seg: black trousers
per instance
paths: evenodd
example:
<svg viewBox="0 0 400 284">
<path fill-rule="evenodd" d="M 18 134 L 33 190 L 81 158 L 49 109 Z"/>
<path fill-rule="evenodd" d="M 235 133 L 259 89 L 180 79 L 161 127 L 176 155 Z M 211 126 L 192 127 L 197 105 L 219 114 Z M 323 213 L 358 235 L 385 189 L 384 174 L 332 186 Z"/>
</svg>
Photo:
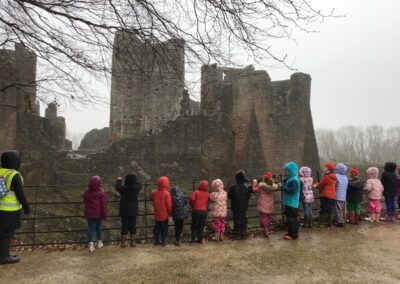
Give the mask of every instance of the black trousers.
<svg viewBox="0 0 400 284">
<path fill-rule="evenodd" d="M 246 215 L 247 211 L 243 211 L 245 212 L 233 212 L 234 230 L 235 234 L 239 235 L 241 238 L 246 233 L 247 227 L 247 217 Z"/>
<path fill-rule="evenodd" d="M 1 241 L 6 240 L 10 240 L 10 241 L 14 238 L 15 230 L 0 230 L 0 239 Z"/>
<path fill-rule="evenodd" d="M 179 241 L 182 235 L 184 222 L 184 219 L 174 219 L 175 231 L 175 240 L 178 241 Z"/>
<path fill-rule="evenodd" d="M 159 240 L 160 234 L 161 234 L 162 241 L 165 242 L 167 238 L 168 232 L 168 219 L 167 219 L 163 221 L 155 221 L 154 232 L 154 237 L 156 242 L 160 241 Z"/>
<path fill-rule="evenodd" d="M 298 214 L 298 208 L 294 208 L 286 205 L 285 204 L 284 213 L 287 219 L 288 231 L 288 235 L 294 239 L 297 239 L 298 237 L 299 225 L 297 218 Z"/>
<path fill-rule="evenodd" d="M 121 216 L 121 222 L 122 226 L 121 233 L 122 235 L 126 235 L 129 233 L 132 235 L 136 235 L 137 232 L 136 227 L 136 222 L 137 216 Z"/>
<path fill-rule="evenodd" d="M 191 237 L 192 241 L 198 240 L 199 241 L 203 241 L 204 229 L 206 222 L 207 215 L 207 211 L 203 210 L 193 210 L 192 213 L 192 228 L 191 226 L 192 235 Z"/>
<path fill-rule="evenodd" d="M 321 197 L 320 200 L 320 214 L 334 214 L 335 212 L 335 199 L 325 198 L 327 197 Z"/>
</svg>

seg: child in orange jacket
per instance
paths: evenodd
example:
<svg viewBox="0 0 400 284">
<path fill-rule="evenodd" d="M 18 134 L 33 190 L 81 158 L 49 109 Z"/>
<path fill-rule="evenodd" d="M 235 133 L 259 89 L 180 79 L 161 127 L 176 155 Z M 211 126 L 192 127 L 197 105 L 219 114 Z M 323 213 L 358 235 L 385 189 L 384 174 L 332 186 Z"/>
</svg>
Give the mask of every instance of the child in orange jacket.
<svg viewBox="0 0 400 284">
<path fill-rule="evenodd" d="M 319 190 L 320 201 L 319 224 L 322 225 L 327 224 L 328 226 L 332 226 L 334 215 L 335 209 L 336 187 L 336 180 L 337 180 L 335 172 L 335 164 L 331 163 L 324 164 L 324 175 L 321 181 L 313 186 Z"/>
<path fill-rule="evenodd" d="M 171 196 L 169 192 L 169 181 L 168 177 L 163 176 L 158 179 L 158 185 L 157 189 L 153 191 L 150 198 L 153 205 L 154 213 L 155 224 L 154 229 L 154 244 L 159 245 L 166 246 L 167 242 L 168 226 L 168 219 L 171 215 L 172 211 L 172 203 Z M 161 235 L 161 243 L 160 240 L 160 233 Z"/>
<path fill-rule="evenodd" d="M 199 243 L 203 243 L 203 239 L 204 229 L 206 223 L 207 213 L 207 204 L 209 197 L 208 189 L 209 185 L 208 181 L 201 181 L 199 184 L 198 189 L 193 192 L 189 200 L 189 202 L 192 208 L 192 225 L 191 229 L 192 231 L 191 242 L 197 241 Z"/>
</svg>

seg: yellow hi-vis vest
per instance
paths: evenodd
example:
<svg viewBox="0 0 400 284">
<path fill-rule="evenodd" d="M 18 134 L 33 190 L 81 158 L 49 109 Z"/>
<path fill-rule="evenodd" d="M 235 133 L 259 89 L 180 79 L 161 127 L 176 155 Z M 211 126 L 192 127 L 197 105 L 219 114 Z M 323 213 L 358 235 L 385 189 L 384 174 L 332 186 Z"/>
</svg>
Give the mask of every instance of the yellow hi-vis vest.
<svg viewBox="0 0 400 284">
<path fill-rule="evenodd" d="M 0 168 L 0 175 L 3 179 L 6 185 L 8 191 L 7 191 L 6 195 L 1 198 L 0 199 L 0 211 L 17 211 L 22 209 L 22 206 L 16 196 L 14 191 L 11 191 L 11 187 L 12 181 L 15 175 L 19 174 L 22 180 L 22 178 L 21 174 L 17 171 L 13 169 Z"/>
</svg>

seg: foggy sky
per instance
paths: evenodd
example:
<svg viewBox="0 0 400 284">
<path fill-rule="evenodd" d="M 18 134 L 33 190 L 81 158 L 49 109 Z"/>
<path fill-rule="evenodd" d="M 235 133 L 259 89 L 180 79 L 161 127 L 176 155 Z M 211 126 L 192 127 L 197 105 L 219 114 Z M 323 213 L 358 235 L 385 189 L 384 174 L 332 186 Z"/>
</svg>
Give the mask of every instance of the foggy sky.
<svg viewBox="0 0 400 284">
<path fill-rule="evenodd" d="M 310 74 L 312 78 L 311 105 L 315 128 L 338 128 L 345 125 L 367 126 L 374 124 L 379 124 L 388 127 L 400 124 L 398 116 L 400 108 L 400 92 L 398 87 L 400 62 L 400 18 L 397 14 L 400 10 L 400 0 L 383 0 L 379 1 L 365 0 L 342 0 L 314 1 L 317 8 L 328 9 L 334 8 L 337 14 L 347 15 L 343 18 L 329 19 L 315 27 L 320 31 L 310 34 L 295 32 L 297 44 L 286 40 L 274 42 L 274 50 L 281 54 L 288 54 L 288 62 L 299 71 Z M 94 111 L 91 107 L 82 111 L 64 107 L 61 115 L 65 116 L 69 133 L 86 132 L 94 128 L 101 128 L 109 124 L 109 108 L 104 106 L 96 106 Z M 267 70 L 272 80 L 288 79 L 294 71 L 283 68 L 269 68 Z M 104 88 L 103 92 L 109 96 L 109 90 Z"/>
</svg>

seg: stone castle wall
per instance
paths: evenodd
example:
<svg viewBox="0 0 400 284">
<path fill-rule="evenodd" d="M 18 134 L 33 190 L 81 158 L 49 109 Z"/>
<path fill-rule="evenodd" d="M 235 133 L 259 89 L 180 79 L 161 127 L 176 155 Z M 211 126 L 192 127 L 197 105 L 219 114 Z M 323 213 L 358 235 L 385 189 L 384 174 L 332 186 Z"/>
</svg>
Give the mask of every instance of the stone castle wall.
<svg viewBox="0 0 400 284">
<path fill-rule="evenodd" d="M 183 44 L 174 40 L 163 44 L 151 45 L 121 33 L 116 35 L 114 51 L 110 125 L 110 139 L 112 143 L 106 148 L 91 154 L 69 153 L 59 151 L 65 144 L 65 121 L 57 115 L 57 105 L 50 104 L 43 119 L 32 112 L 24 113 L 26 104 L 13 102 L 13 108 L 2 107 L 2 111 L 7 109 L 16 116 L 7 118 L 10 122 L 10 145 L 19 150 L 25 151 L 23 169 L 28 181 L 40 176 L 40 183 L 84 183 L 93 175 L 101 175 L 107 182 L 131 172 L 138 174 L 141 181 L 154 181 L 161 175 L 167 175 L 174 181 L 189 181 L 193 179 L 208 179 L 221 178 L 225 181 L 232 181 L 235 172 L 242 168 L 252 177 L 260 176 L 264 171 L 281 172 L 283 164 L 293 160 L 302 165 L 319 168 L 318 152 L 314 132 L 310 106 L 311 76 L 301 73 L 294 73 L 289 80 L 272 82 L 266 71 L 255 70 L 251 66 L 241 69 L 225 68 L 214 65 L 203 66 L 201 70 L 201 103 L 193 102 L 184 88 L 184 75 Z M 170 67 L 176 71 L 167 80 L 164 74 Z M 129 53 L 118 49 L 128 41 Z M 1 81 L 9 80 L 3 71 Z M 13 99 L 19 96 L 6 92 Z M 152 64 L 146 61 L 152 57 Z M 11 64 L 9 68 L 18 68 Z"/>
<path fill-rule="evenodd" d="M 118 176 L 132 172 L 137 174 L 142 181 L 155 181 L 160 175 L 168 175 L 172 181 L 184 181 L 221 178 L 225 181 L 231 182 L 236 171 L 242 167 L 250 177 L 258 177 L 266 170 L 281 174 L 284 163 L 294 160 L 300 165 L 306 165 L 318 170 L 319 166 L 318 150 L 315 139 L 310 108 L 310 93 L 311 79 L 309 75 L 301 73 L 294 73 L 288 81 L 271 82 L 268 72 L 255 70 L 251 67 L 241 69 L 221 68 L 215 65 L 202 67 L 201 105 L 200 110 L 195 114 L 184 112 L 174 120 L 161 124 L 158 132 L 147 132 L 116 141 L 103 151 L 85 156 L 77 156 L 65 159 L 63 163 L 57 163 L 53 167 L 57 174 L 53 175 L 64 181 L 70 180 L 73 172 L 73 179 L 85 181 L 92 175 L 99 174 L 106 180 L 113 180 Z"/>
<path fill-rule="evenodd" d="M 40 118 L 40 108 L 36 101 L 36 55 L 27 49 L 21 44 L 15 44 L 15 50 L 0 50 L 0 120 L 3 124 L 0 128 L 0 152 L 12 149 L 16 149 L 22 151 L 34 151 L 52 148 L 56 150 L 66 149 L 70 147 L 70 141 L 65 139 L 66 133 L 65 118 L 57 116 L 57 108 L 55 104 L 50 104 L 46 112 L 46 118 Z"/>
<path fill-rule="evenodd" d="M 36 96 L 36 87 L 35 83 L 36 69 L 36 57 L 33 53 L 29 51 L 21 44 L 15 44 L 15 50 L 8 50 L 4 49 L 0 50 L 0 120 L 3 126 L 0 129 L 0 152 L 12 148 L 17 142 L 17 126 L 20 113 L 36 113 L 36 108 L 35 104 Z"/>
<path fill-rule="evenodd" d="M 120 32 L 115 35 L 112 68 L 112 76 L 110 122 L 110 137 L 112 142 L 148 132 L 157 132 L 166 121 L 173 121 L 180 115 L 182 106 L 181 102 L 183 97 L 184 87 L 184 45 L 182 41 L 173 39 L 162 43 L 155 43 L 143 42 L 138 38 L 126 32 Z"/>
</svg>

